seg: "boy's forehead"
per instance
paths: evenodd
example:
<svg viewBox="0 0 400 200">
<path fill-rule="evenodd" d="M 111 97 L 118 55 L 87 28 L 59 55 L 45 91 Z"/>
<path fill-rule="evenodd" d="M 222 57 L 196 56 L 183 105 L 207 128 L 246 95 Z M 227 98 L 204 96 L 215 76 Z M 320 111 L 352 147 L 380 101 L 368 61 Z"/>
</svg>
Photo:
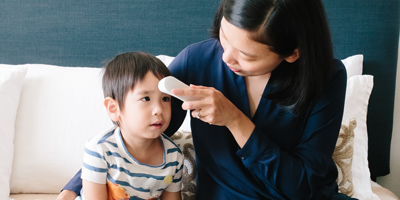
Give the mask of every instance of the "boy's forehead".
<svg viewBox="0 0 400 200">
<path fill-rule="evenodd" d="M 142 80 L 138 81 L 137 82 L 134 86 L 131 91 L 135 93 L 136 94 L 150 94 L 155 92 L 159 92 L 158 86 L 158 82 L 161 80 L 149 71 Z"/>
<path fill-rule="evenodd" d="M 151 94 L 155 92 L 155 90 L 149 90 L 143 89 L 145 90 L 136 90 L 138 91 L 134 93 L 141 94 Z"/>
</svg>

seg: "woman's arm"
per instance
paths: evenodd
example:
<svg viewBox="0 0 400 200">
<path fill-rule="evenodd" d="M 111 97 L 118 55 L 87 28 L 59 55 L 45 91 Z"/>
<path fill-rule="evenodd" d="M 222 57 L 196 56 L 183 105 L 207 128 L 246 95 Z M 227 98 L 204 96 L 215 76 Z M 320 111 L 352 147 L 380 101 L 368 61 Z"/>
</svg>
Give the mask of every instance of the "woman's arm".
<svg viewBox="0 0 400 200">
<path fill-rule="evenodd" d="M 60 194 L 58 196 L 56 200 L 74 200 L 77 196 L 77 194 L 73 191 L 65 189 L 66 190 L 62 190 Z"/>
<path fill-rule="evenodd" d="M 83 180 L 83 189 L 84 191 L 83 195 L 85 200 L 106 200 L 108 199 L 107 192 L 107 186 L 104 184 L 100 184 L 85 180 Z"/>
<path fill-rule="evenodd" d="M 64 187 L 57 198 L 57 200 L 73 200 L 79 195 L 82 188 L 81 169 L 76 173 L 76 174 Z"/>
</svg>

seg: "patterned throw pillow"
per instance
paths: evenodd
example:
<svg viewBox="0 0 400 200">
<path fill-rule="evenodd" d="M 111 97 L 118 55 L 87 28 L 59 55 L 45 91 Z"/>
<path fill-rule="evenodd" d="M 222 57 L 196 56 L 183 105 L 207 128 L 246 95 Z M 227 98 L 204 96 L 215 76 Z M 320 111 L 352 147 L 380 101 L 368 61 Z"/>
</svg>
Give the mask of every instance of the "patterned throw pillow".
<svg viewBox="0 0 400 200">
<path fill-rule="evenodd" d="M 357 125 L 356 119 L 350 119 L 348 125 L 342 124 L 339 135 L 333 155 L 333 159 L 336 164 L 338 171 L 338 176 L 337 181 L 339 188 L 340 192 L 349 196 L 352 196 L 354 193 L 353 188 L 354 190 L 352 179 L 352 173 L 351 169 L 353 157 L 354 131 Z"/>
<path fill-rule="evenodd" d="M 191 132 L 185 131 L 179 131 L 170 137 L 177 145 L 182 151 L 184 155 L 184 165 L 182 182 L 183 186 L 182 191 L 182 199 L 185 200 L 195 200 L 196 198 L 196 180 L 195 182 L 196 174 L 196 168 L 194 148 L 192 140 L 192 136 Z"/>
</svg>

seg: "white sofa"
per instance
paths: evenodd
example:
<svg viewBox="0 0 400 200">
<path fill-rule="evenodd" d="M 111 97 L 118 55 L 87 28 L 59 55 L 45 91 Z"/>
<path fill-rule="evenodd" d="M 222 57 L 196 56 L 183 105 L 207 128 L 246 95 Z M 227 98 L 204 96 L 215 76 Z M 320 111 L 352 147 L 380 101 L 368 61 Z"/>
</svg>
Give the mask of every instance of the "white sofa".
<svg viewBox="0 0 400 200">
<path fill-rule="evenodd" d="M 103 97 L 101 87 L 101 69 L 97 68 L 73 67 L 64 67 L 36 64 L 29 64 L 25 65 L 0 65 L 0 139 L 0 153 L 2 161 L 0 165 L 0 200 L 11 198 L 17 200 L 40 200 L 55 199 L 60 190 L 74 175 L 81 168 L 84 144 L 91 137 L 113 126 L 106 113 L 102 103 Z M 344 144 L 353 146 L 354 153 L 345 162 L 350 163 L 350 168 L 341 168 L 341 179 L 347 179 L 344 188 L 353 188 L 353 195 L 360 199 L 398 199 L 393 193 L 375 183 L 370 181 L 366 151 L 366 133 L 361 133 L 365 128 L 366 107 L 373 82 L 373 76 L 360 75 L 362 70 L 362 55 L 347 58 L 345 63 L 349 73 L 349 86 L 346 102 L 347 107 L 352 106 L 351 110 L 345 108 L 344 127 L 346 120 L 357 119 L 357 126 L 354 130 L 354 138 L 350 138 L 350 144 Z M 179 131 L 182 135 L 174 134 L 174 139 L 185 153 L 186 159 L 186 173 L 184 183 L 184 194 L 186 198 L 193 194 L 195 173 L 194 154 L 191 142 L 189 116 Z M 168 65 L 173 58 L 166 56 L 158 56 Z M 364 97 L 359 94 L 350 95 L 362 90 Z M 352 75 L 357 78 L 350 81 Z M 359 99 L 352 102 L 355 97 Z M 360 89 L 361 85 L 364 89 Z M 342 142 L 338 140 L 338 144 Z"/>
</svg>

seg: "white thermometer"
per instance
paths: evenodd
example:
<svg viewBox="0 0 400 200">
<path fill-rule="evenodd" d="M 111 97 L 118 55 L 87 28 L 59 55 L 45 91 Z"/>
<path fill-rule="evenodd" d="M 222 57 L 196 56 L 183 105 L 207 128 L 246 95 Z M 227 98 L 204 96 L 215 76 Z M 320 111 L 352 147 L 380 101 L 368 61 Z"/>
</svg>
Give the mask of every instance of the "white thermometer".
<svg viewBox="0 0 400 200">
<path fill-rule="evenodd" d="M 158 86 L 159 90 L 162 92 L 170 95 L 173 96 L 182 101 L 189 101 L 198 100 L 198 98 L 186 96 L 178 96 L 173 94 L 172 91 L 174 89 L 183 89 L 190 88 L 190 87 L 181 81 L 176 78 L 172 76 L 167 76 L 159 81 Z"/>
</svg>

